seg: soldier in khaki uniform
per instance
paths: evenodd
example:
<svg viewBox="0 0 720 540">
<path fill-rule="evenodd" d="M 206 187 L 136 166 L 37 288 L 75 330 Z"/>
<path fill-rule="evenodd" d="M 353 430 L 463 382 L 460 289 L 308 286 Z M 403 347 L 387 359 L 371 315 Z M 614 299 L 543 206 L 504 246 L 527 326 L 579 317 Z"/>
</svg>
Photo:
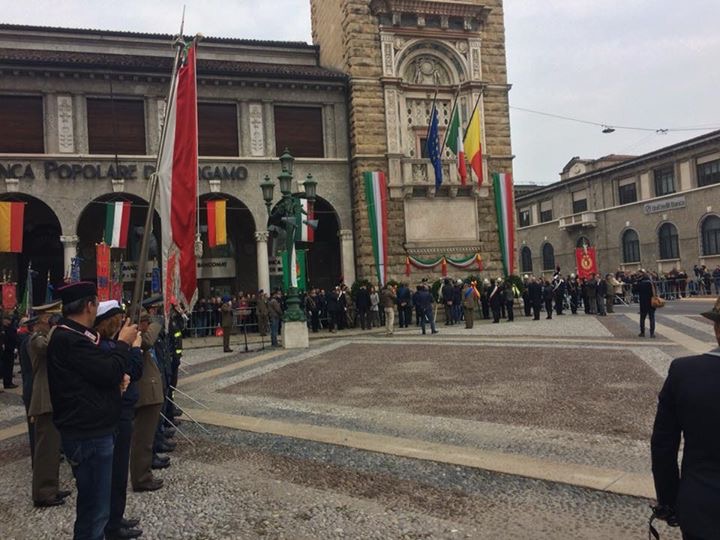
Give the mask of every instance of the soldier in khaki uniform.
<svg viewBox="0 0 720 540">
<path fill-rule="evenodd" d="M 70 491 L 59 491 L 59 472 L 61 439 L 59 433 L 53 422 L 53 411 L 48 384 L 47 365 L 47 346 L 51 329 L 51 319 L 61 313 L 61 301 L 32 308 L 38 317 L 28 346 L 33 375 L 33 385 L 28 414 L 34 430 L 35 442 L 32 477 L 32 496 L 35 507 L 57 506 L 65 503 L 63 499 L 69 495 Z"/>
<path fill-rule="evenodd" d="M 130 469 L 131 483 L 134 491 L 153 491 L 159 489 L 163 486 L 163 480 L 154 478 L 152 473 L 153 447 L 154 438 L 164 400 L 163 380 L 158 366 L 154 358 L 155 353 L 154 347 L 161 330 L 160 324 L 156 322 L 150 323 L 150 318 L 147 311 L 141 310 L 139 329 L 142 333 L 143 367 L 143 373 L 138 382 L 139 399 L 135 405 L 135 415 L 133 436 L 130 457 Z"/>
</svg>

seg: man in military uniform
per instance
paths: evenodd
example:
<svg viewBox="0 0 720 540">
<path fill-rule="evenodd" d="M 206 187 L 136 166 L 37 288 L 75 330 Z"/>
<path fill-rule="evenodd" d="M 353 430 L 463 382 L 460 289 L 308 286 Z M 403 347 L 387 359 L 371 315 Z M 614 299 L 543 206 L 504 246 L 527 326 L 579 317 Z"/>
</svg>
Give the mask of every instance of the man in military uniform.
<svg viewBox="0 0 720 540">
<path fill-rule="evenodd" d="M 155 360 L 156 352 L 154 347 L 160 333 L 161 325 L 157 322 L 150 322 L 150 315 L 142 308 L 139 328 L 142 333 L 143 367 L 142 376 L 138 383 L 138 399 L 135 405 L 135 419 L 132 443 L 130 454 L 130 469 L 131 483 L 134 491 L 153 491 L 163 487 L 163 481 L 153 477 L 152 470 L 154 438 L 164 400 L 163 382 L 162 375 Z"/>
<path fill-rule="evenodd" d="M 502 289 L 502 278 L 497 278 L 488 296 L 488 299 L 493 316 L 493 323 L 499 323 L 501 316 L 501 309 L 505 304 L 505 298 Z"/>
<path fill-rule="evenodd" d="M 30 361 L 29 344 L 30 338 L 34 330 L 34 325 L 38 317 L 29 318 L 25 317 L 20 320 L 20 330 L 18 333 L 18 355 L 22 379 L 22 400 L 25 407 L 31 458 L 31 465 L 34 458 L 34 449 L 35 445 L 34 434 L 34 427 L 31 422 L 28 412 L 31 398 L 33 381 L 31 359 Z"/>
<path fill-rule="evenodd" d="M 61 302 L 58 301 L 50 304 L 34 307 L 33 311 L 37 314 L 37 320 L 34 326 L 35 330 L 29 341 L 28 348 L 32 369 L 32 378 L 33 382 L 30 403 L 28 409 L 28 416 L 33 426 L 35 445 L 33 457 L 32 486 L 32 496 L 35 507 L 46 507 L 64 504 L 64 498 L 69 495 L 70 491 L 59 491 L 60 434 L 53 423 L 53 411 L 48 383 L 47 354 L 48 336 L 61 311 Z"/>
<path fill-rule="evenodd" d="M 130 346 L 139 344 L 137 327 L 129 322 L 120 329 L 115 350 L 109 352 L 99 349 L 100 337 L 92 329 L 98 306 L 96 285 L 88 282 L 76 282 L 57 290 L 63 303 L 63 316 L 49 338 L 47 349 L 47 363 L 48 383 L 53 411 L 53 422 L 60 433 L 63 451 L 73 471 L 77 487 L 77 504 L 74 538 L 102 539 L 109 515 L 114 439 L 120 416 L 121 396 L 130 381 L 126 374 L 130 358 Z"/>
<path fill-rule="evenodd" d="M 257 295 L 256 312 L 258 327 L 258 331 L 262 337 L 268 336 L 269 330 L 269 317 L 267 293 L 261 289 Z"/>
<path fill-rule="evenodd" d="M 720 309 L 720 297 L 713 308 L 701 316 L 713 321 L 715 337 L 719 347 L 704 354 L 675 359 L 670 366 L 667 378 L 659 395 L 657 410 L 651 441 L 652 468 L 658 503 L 655 515 L 670 522 L 679 522 L 684 540 L 715 539 L 720 532 L 720 460 L 720 431 L 716 428 L 720 422 Z M 678 469 L 678 453 L 682 436 L 684 442 L 682 464 L 682 470 Z"/>
</svg>

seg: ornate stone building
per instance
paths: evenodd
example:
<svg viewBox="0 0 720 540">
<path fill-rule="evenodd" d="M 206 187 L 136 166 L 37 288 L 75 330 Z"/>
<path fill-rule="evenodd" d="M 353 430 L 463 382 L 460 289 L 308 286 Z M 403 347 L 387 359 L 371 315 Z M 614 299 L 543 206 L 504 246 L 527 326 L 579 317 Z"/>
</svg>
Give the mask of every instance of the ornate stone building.
<svg viewBox="0 0 720 540">
<path fill-rule="evenodd" d="M 364 171 L 382 170 L 387 174 L 389 193 L 389 277 L 398 278 L 403 275 L 406 254 L 420 257 L 463 256 L 479 252 L 489 273 L 500 273 L 497 227 L 490 178 L 491 172 L 511 172 L 512 166 L 509 120 L 503 9 L 501 0 L 436 1 L 432 0 L 312 0 L 313 42 L 320 46 L 320 62 L 323 67 L 340 70 L 348 75 L 350 163 L 357 270 L 359 275 L 371 279 L 375 276 L 362 177 Z M 461 186 L 450 151 L 444 153 L 444 184 L 436 191 L 433 170 L 424 155 L 425 140 L 433 99 L 436 93 L 442 137 L 449 121 L 453 99 L 457 92 L 463 117 L 467 122 L 475 103 L 479 103 L 483 128 L 484 176 L 482 186 Z"/>
</svg>

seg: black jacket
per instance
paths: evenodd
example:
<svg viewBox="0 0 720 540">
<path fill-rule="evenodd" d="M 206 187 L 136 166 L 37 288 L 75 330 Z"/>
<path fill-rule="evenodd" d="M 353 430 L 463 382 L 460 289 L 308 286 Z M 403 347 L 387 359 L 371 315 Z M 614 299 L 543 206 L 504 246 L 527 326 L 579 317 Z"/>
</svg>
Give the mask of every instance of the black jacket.
<svg viewBox="0 0 720 540">
<path fill-rule="evenodd" d="M 671 364 L 666 381 L 660 393 L 651 442 L 652 466 L 658 503 L 675 508 L 683 532 L 702 538 L 720 538 L 720 429 L 720 398 L 720 349 L 715 349 L 712 353 L 676 359 Z M 681 473 L 677 462 L 681 433 L 684 439 L 684 446 Z"/>
<path fill-rule="evenodd" d="M 369 310 L 371 302 L 369 290 L 363 288 L 359 288 L 357 292 L 356 301 L 356 305 L 357 309 L 361 311 L 365 311 Z"/>
<path fill-rule="evenodd" d="M 130 348 L 123 342 L 119 342 L 113 351 L 103 351 L 99 345 L 99 336 L 93 331 L 71 320 L 63 318 L 55 329 L 48 345 L 47 355 L 49 387 L 55 425 L 64 437 L 80 439 L 97 437 L 114 433 L 120 417 L 121 397 L 119 386 L 125 373 L 130 369 Z"/>
<path fill-rule="evenodd" d="M 536 282 L 531 282 L 528 286 L 528 292 L 529 298 L 531 303 L 536 304 L 541 304 L 543 295 L 543 290 L 542 285 Z"/>
<path fill-rule="evenodd" d="M 653 309 L 651 305 L 651 299 L 653 295 L 653 286 L 651 281 L 648 277 L 644 277 L 633 286 L 633 292 L 638 295 L 640 308 L 641 310 L 646 311 Z"/>
</svg>

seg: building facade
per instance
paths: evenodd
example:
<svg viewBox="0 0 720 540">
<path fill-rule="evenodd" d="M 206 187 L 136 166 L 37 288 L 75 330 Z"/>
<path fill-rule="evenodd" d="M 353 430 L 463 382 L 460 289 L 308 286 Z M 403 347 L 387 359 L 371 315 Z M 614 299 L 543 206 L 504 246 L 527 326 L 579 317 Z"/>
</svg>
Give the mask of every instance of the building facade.
<svg viewBox="0 0 720 540">
<path fill-rule="evenodd" d="M 311 0 L 313 42 L 319 46 L 321 65 L 344 72 L 348 77 L 350 167 L 358 275 L 374 280 L 375 274 L 362 174 L 368 171 L 384 171 L 388 179 L 389 278 L 402 279 L 407 255 L 428 258 L 443 256 L 466 257 L 479 252 L 489 273 L 501 273 L 497 223 L 489 175 L 494 172 L 512 172 L 503 10 L 502 0 Z M 482 187 L 472 182 L 462 187 L 449 150 L 444 152 L 444 183 L 436 190 L 434 174 L 424 150 L 433 100 L 439 110 L 441 138 L 449 122 L 455 95 L 465 122 L 477 102 L 481 112 L 484 175 Z M 418 276 L 439 277 L 439 265 L 434 276 L 423 271 L 414 271 Z"/>
<path fill-rule="evenodd" d="M 516 196 L 518 253 L 521 272 L 550 275 L 558 265 L 567 274 L 576 268 L 575 249 L 584 245 L 595 246 L 599 272 L 632 271 L 643 268 L 661 273 L 675 269 L 691 273 L 694 265 L 705 265 L 712 270 L 720 263 L 720 130 L 640 156 L 612 156 L 592 161 L 573 158 L 564 169 L 559 182 Z"/>
<path fill-rule="evenodd" d="M 80 256 L 82 279 L 95 278 L 95 244 L 102 239 L 106 203 L 121 200 L 132 202 L 130 231 L 127 250 L 113 249 L 112 260 L 123 261 L 121 273 L 130 287 L 147 210 L 148 178 L 154 169 L 172 64 L 172 36 L 161 35 L 0 25 L 0 124 L 5 132 L 0 143 L 0 200 L 25 202 L 24 250 L 21 254 L 0 253 L 0 270 L 22 284 L 29 262 L 37 274 L 35 288 L 43 296 L 45 279 L 57 284 L 68 273 L 71 257 Z M 316 241 L 309 252 L 308 275 L 315 285 L 327 287 L 341 279 L 354 280 L 354 242 L 348 142 L 346 76 L 336 70 L 320 68 L 318 48 L 305 43 L 203 38 L 198 49 L 199 189 L 199 219 L 205 254 L 198 263 L 200 296 L 220 295 L 230 291 L 269 289 L 275 251 L 266 227 L 267 212 L 259 185 L 266 173 L 274 178 L 281 172 L 277 158 L 287 146 L 296 157 L 294 173 L 297 188 L 310 172 L 318 182 Z M 211 249 L 207 246 L 205 201 L 220 198 L 227 200 L 228 245 Z M 156 216 L 150 257 L 156 257 L 162 224 Z"/>
</svg>

